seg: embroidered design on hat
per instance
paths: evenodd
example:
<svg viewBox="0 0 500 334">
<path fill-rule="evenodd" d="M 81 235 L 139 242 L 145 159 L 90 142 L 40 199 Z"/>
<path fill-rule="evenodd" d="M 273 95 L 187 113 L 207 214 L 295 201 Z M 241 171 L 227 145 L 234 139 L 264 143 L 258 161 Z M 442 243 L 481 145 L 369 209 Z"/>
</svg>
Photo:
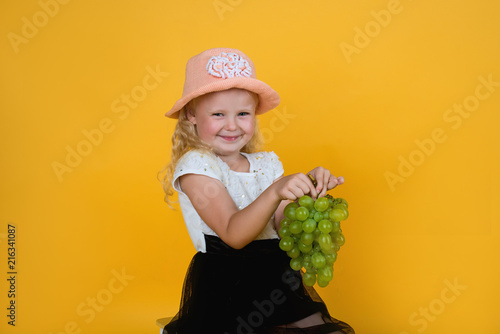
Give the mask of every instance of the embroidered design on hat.
<svg viewBox="0 0 500 334">
<path fill-rule="evenodd" d="M 235 53 L 229 53 L 223 52 L 216 56 L 212 56 L 207 63 L 206 68 L 209 74 L 216 77 L 224 79 L 228 78 L 239 77 L 250 77 L 252 73 L 252 70 L 248 61 L 239 55 Z"/>
</svg>

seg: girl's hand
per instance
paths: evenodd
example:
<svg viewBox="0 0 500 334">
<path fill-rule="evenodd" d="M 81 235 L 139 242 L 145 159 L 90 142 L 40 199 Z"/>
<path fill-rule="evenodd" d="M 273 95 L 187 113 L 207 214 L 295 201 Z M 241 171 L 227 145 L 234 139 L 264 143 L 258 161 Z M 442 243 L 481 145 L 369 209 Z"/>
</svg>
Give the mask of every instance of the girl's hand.
<svg viewBox="0 0 500 334">
<path fill-rule="evenodd" d="M 310 171 L 308 174 L 311 174 L 316 180 L 317 184 L 315 190 L 315 192 L 319 198 L 325 196 L 327 191 L 332 189 L 339 185 L 344 183 L 344 177 L 334 177 L 329 170 L 319 166 Z M 310 195 L 314 198 L 317 196 Z"/>
<path fill-rule="evenodd" d="M 289 200 L 293 201 L 297 199 L 306 194 L 310 194 L 313 198 L 317 196 L 317 192 L 311 181 L 308 176 L 302 173 L 298 173 L 279 178 L 273 183 L 272 187 L 274 187 L 276 193 L 280 200 Z"/>
</svg>

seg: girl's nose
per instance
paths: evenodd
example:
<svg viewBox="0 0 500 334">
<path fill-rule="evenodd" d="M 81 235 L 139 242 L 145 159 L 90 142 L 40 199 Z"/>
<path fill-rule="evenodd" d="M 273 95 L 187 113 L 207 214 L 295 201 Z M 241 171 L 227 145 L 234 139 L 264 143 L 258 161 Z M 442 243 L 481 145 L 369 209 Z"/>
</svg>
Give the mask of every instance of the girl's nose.
<svg viewBox="0 0 500 334">
<path fill-rule="evenodd" d="M 237 129 L 236 121 L 232 118 L 228 117 L 226 122 L 225 127 L 226 130 L 233 131 Z"/>
</svg>

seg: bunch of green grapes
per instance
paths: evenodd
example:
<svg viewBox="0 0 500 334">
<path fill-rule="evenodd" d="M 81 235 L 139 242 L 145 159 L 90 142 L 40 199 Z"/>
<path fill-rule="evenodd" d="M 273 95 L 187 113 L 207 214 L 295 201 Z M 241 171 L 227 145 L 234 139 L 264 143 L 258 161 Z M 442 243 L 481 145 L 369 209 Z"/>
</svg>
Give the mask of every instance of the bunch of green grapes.
<svg viewBox="0 0 500 334">
<path fill-rule="evenodd" d="M 337 258 L 337 253 L 346 240 L 342 234 L 340 222 L 348 218 L 348 204 L 346 200 L 341 198 L 333 198 L 330 194 L 315 200 L 305 194 L 296 202 L 289 203 L 284 210 L 285 217 L 281 222 L 279 233 L 280 239 L 279 247 L 290 256 L 290 267 L 297 271 L 304 268 L 302 279 L 305 285 L 312 286 L 316 283 L 321 287 L 326 287 L 333 278 L 333 265 Z"/>
</svg>

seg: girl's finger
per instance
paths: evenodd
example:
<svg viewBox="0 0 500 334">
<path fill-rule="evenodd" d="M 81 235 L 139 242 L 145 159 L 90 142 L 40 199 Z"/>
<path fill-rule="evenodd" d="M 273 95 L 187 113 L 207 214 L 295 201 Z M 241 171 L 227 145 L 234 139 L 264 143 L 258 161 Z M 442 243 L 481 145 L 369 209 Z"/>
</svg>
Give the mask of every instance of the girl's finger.
<svg viewBox="0 0 500 334">
<path fill-rule="evenodd" d="M 319 178 L 322 180 L 321 189 L 320 187 L 318 191 L 322 194 L 319 196 L 323 196 L 326 195 L 327 190 L 330 190 L 328 189 L 329 183 L 330 178 L 331 180 L 331 173 L 329 170 L 325 169 L 323 173 L 323 176 Z"/>
<path fill-rule="evenodd" d="M 283 195 L 286 199 L 287 200 L 293 201 L 294 200 L 294 196 L 292 192 L 288 191 L 286 192 L 284 192 Z"/>
<path fill-rule="evenodd" d="M 316 180 L 316 187 L 317 192 L 320 192 L 322 190 L 324 183 L 324 181 L 322 173 L 318 171 L 317 170 L 314 176 Z"/>
<path fill-rule="evenodd" d="M 343 184 L 344 180 L 344 178 L 342 177 L 337 177 L 339 178 L 332 177 L 329 182 L 328 187 L 330 189 L 332 189 L 341 184 Z"/>
<path fill-rule="evenodd" d="M 316 198 L 317 194 L 316 188 L 315 187 L 310 177 L 305 175 L 306 174 L 301 174 L 301 179 L 303 179 L 307 188 L 307 189 L 305 192 L 305 194 L 309 193 L 312 198 Z M 315 179 L 314 175 L 312 175 L 314 179 Z"/>
<path fill-rule="evenodd" d="M 338 181 L 336 177 L 332 176 L 333 177 L 330 177 L 328 184 L 328 189 L 330 190 L 334 188 L 338 185 Z"/>
<path fill-rule="evenodd" d="M 297 184 L 289 188 L 288 193 L 290 194 L 288 199 L 294 201 L 299 198 L 304 194 L 304 190 L 302 189 L 300 185 Z"/>
</svg>

